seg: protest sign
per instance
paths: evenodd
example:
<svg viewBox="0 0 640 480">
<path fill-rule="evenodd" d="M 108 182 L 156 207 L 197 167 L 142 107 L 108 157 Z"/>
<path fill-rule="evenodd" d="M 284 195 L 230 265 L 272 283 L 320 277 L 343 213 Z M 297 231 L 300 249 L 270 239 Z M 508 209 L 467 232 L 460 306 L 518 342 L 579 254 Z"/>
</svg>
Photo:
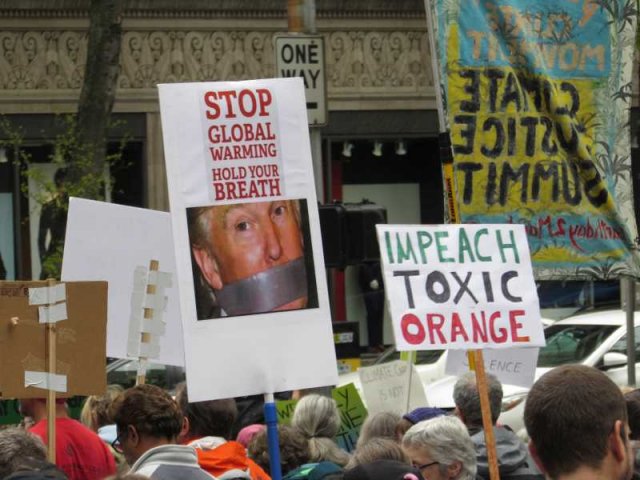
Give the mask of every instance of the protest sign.
<svg viewBox="0 0 640 480">
<path fill-rule="evenodd" d="M 185 345 L 187 378 L 190 398 L 196 401 L 335 384 L 336 375 L 329 309 L 302 80 L 291 78 L 240 82 L 200 83 L 159 85 L 159 90 L 176 262 Z"/>
<path fill-rule="evenodd" d="M 460 225 L 404 226 L 376 225 L 397 349 L 404 350 L 502 348 L 513 346 L 544 346 L 544 339 L 537 296 L 524 226 L 518 225 Z"/>
<path fill-rule="evenodd" d="M 557 2 L 553 0 L 433 0 L 439 64 L 454 157 L 456 197 L 462 223 L 501 223 L 524 224 L 528 235 L 537 279 L 608 278 L 638 274 L 637 230 L 632 192 L 629 121 L 637 13 L 627 0 Z"/>
<path fill-rule="evenodd" d="M 485 369 L 486 373 L 494 375 L 502 384 L 507 384 L 525 387 L 531 387 L 535 379 L 539 349 L 535 348 L 496 349 L 484 349 L 483 353 Z M 445 373 L 449 375 L 458 376 L 470 371 L 467 352 L 460 350 L 448 350 L 445 366 Z"/>
<path fill-rule="evenodd" d="M 297 400 L 276 400 L 275 402 L 278 419 L 278 423 L 282 425 L 290 425 L 292 420 L 294 411 L 297 404 Z"/>
<path fill-rule="evenodd" d="M 41 398 L 46 396 L 46 388 L 58 391 L 60 396 L 103 394 L 106 388 L 105 353 L 105 335 L 107 311 L 107 282 L 68 282 L 56 285 L 55 289 L 50 291 L 47 282 L 0 282 L 0 390 L 1 398 Z M 48 370 L 45 325 L 56 323 L 55 371 Z"/>
<path fill-rule="evenodd" d="M 349 452 L 354 452 L 362 426 L 367 416 L 367 411 L 358 392 L 353 383 L 351 383 L 340 387 L 337 387 L 332 390 L 332 396 L 336 403 L 340 414 L 341 422 L 341 426 L 336 438 L 338 445 L 343 449 Z"/>
<path fill-rule="evenodd" d="M 157 260 L 161 271 L 173 277 L 172 286 L 164 288 L 164 294 L 167 298 L 166 305 L 159 305 L 160 317 L 156 323 L 163 323 L 164 332 L 155 335 L 158 342 L 155 357 L 149 355 L 156 363 L 184 366 L 184 355 L 178 293 L 175 277 L 175 264 L 170 217 L 168 213 L 76 198 L 70 200 L 61 279 L 65 281 L 84 280 L 104 280 L 109 282 L 109 294 L 107 336 L 107 355 L 116 358 L 137 358 L 141 355 L 133 350 L 128 351 L 128 343 L 136 333 L 131 332 L 132 315 L 142 314 L 142 304 L 137 310 L 132 303 L 136 297 L 136 279 L 142 276 L 136 274 L 137 269 L 147 269 L 150 260 Z"/>
<path fill-rule="evenodd" d="M 401 415 L 416 408 L 428 405 L 423 386 L 413 364 L 400 360 L 367 367 L 361 367 L 358 371 L 362 387 L 363 396 L 369 413 L 372 414 L 384 411 L 394 412 Z"/>
</svg>

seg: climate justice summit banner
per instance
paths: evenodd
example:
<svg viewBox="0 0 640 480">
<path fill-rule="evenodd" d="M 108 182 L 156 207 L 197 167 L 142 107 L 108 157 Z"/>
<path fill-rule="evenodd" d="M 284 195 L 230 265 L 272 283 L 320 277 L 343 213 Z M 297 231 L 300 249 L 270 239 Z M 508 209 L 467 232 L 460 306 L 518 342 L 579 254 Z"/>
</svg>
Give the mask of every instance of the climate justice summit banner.
<svg viewBox="0 0 640 480">
<path fill-rule="evenodd" d="M 638 273 L 636 243 L 637 229 L 633 206 L 629 136 L 629 115 L 636 22 L 635 2 L 620 0 L 433 0 L 441 78 L 453 148 L 457 199 L 462 223 L 504 223 L 523 224 L 527 232 L 537 279 L 570 278 L 602 278 Z"/>
<path fill-rule="evenodd" d="M 179 293 L 183 327 L 186 372 L 190 398 L 194 401 L 267 393 L 336 384 L 337 374 L 308 130 L 304 88 L 300 78 L 235 82 L 173 84 L 159 85 L 159 92 Z"/>
</svg>

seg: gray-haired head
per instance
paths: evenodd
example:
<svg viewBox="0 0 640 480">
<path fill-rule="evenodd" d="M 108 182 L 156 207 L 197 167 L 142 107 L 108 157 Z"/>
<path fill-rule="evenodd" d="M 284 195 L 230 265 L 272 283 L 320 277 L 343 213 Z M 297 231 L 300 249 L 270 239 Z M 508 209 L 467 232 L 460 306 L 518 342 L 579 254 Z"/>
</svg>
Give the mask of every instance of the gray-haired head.
<svg viewBox="0 0 640 480">
<path fill-rule="evenodd" d="M 357 444 L 359 446 L 369 441 L 374 438 L 386 438 L 397 441 L 397 427 L 398 423 L 401 419 L 401 416 L 392 412 L 383 411 L 368 416 L 362 426 Z"/>
<path fill-rule="evenodd" d="M 373 437 L 365 442 L 358 441 L 358 445 L 349 462 L 346 468 L 348 469 L 353 468 L 359 465 L 366 464 L 381 460 L 392 460 L 409 464 L 411 463 L 408 457 L 400 445 L 397 441 L 389 438 L 377 437 Z"/>
<path fill-rule="evenodd" d="M 46 448 L 40 438 L 20 428 L 9 428 L 0 431 L 0 478 L 4 478 L 14 472 L 19 470 L 24 462 L 31 460 L 35 460 L 46 461 Z"/>
<path fill-rule="evenodd" d="M 292 420 L 292 426 L 296 428 L 309 440 L 310 462 L 331 461 L 343 467 L 349 460 L 349 455 L 338 447 L 334 440 L 339 430 L 341 423 L 339 412 L 335 401 L 331 398 L 314 394 L 302 398 L 296 406 Z"/>
<path fill-rule="evenodd" d="M 482 427 L 482 417 L 480 399 L 476 383 L 475 372 L 469 372 L 459 377 L 454 387 L 454 401 L 463 421 L 467 427 Z M 503 396 L 502 385 L 496 377 L 490 374 L 486 374 L 492 421 L 495 424 L 501 412 L 501 405 Z"/>
<path fill-rule="evenodd" d="M 442 416 L 421 422 L 408 429 L 403 438 L 402 445 L 407 453 L 411 458 L 411 450 L 424 451 L 434 462 L 438 462 L 438 467 L 443 476 L 449 475 L 453 471 L 458 470 L 458 474 L 453 478 L 457 480 L 474 480 L 476 473 L 476 453 L 473 443 L 465 426 L 458 417 L 448 416 Z"/>
</svg>

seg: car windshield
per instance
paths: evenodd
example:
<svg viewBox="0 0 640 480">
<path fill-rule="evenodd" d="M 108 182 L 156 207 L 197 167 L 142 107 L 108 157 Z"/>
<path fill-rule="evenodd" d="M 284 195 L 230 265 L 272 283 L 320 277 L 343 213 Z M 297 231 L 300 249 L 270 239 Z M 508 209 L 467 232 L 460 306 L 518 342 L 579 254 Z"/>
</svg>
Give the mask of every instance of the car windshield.
<svg viewBox="0 0 640 480">
<path fill-rule="evenodd" d="M 416 352 L 416 365 L 431 364 L 435 363 L 440 357 L 445 350 L 425 350 Z M 391 361 L 400 359 L 400 353 L 393 347 L 389 347 L 376 359 L 374 363 L 377 364 L 385 363 Z"/>
<path fill-rule="evenodd" d="M 565 364 L 580 362 L 590 355 L 608 336 L 618 328 L 617 326 L 605 325 L 581 325 L 571 324 L 557 325 L 548 326 L 545 330 L 546 346 L 540 349 L 538 364 L 539 367 L 553 367 Z"/>
</svg>

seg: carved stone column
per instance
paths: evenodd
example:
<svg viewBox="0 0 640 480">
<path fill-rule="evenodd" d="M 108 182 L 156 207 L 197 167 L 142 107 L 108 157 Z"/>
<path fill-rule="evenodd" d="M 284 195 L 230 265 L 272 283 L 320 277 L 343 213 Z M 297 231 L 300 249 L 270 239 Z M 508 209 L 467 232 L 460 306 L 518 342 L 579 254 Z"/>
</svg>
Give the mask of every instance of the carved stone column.
<svg viewBox="0 0 640 480">
<path fill-rule="evenodd" d="M 158 112 L 146 113 L 146 135 L 145 156 L 146 174 L 147 182 L 146 203 L 148 208 L 156 210 L 169 211 L 169 202 L 164 155 L 160 116 Z"/>
</svg>

